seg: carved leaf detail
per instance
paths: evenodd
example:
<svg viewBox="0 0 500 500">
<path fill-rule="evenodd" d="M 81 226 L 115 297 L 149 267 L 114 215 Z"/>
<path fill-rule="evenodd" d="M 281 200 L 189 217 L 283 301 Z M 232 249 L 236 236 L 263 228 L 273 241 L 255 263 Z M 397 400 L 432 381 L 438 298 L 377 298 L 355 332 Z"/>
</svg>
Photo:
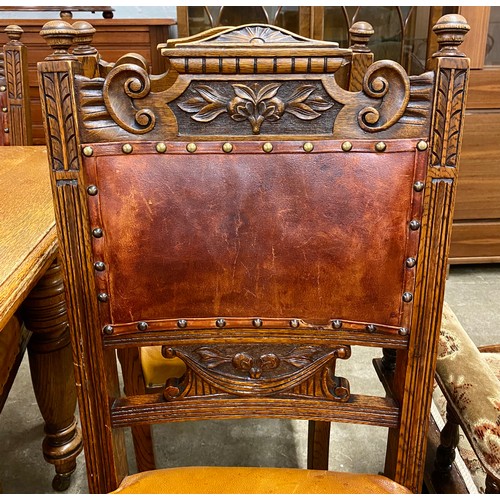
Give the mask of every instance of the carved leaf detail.
<svg viewBox="0 0 500 500">
<path fill-rule="evenodd" d="M 207 363 L 207 367 L 211 368 L 215 368 L 220 365 L 224 363 L 231 362 L 231 356 L 225 356 L 219 351 L 215 349 L 205 348 L 201 348 L 197 350 L 199 354 L 202 361 Z"/>
<path fill-rule="evenodd" d="M 290 364 L 295 367 L 303 367 L 313 362 L 313 356 L 319 352 L 319 348 L 312 346 L 304 346 L 297 348 L 289 355 L 282 358 L 282 360 Z"/>
<path fill-rule="evenodd" d="M 321 115 L 315 111 L 309 106 L 303 103 L 297 102 L 299 103 L 291 103 L 288 107 L 286 111 L 301 119 L 306 120 L 313 120 Z"/>
<path fill-rule="evenodd" d="M 266 121 L 274 122 L 278 120 L 287 112 L 303 120 L 313 120 L 321 116 L 321 112 L 328 110 L 332 107 L 334 103 L 327 102 L 323 97 L 313 94 L 317 87 L 309 84 L 298 86 L 289 97 L 284 98 L 277 95 L 283 83 L 271 83 L 260 86 L 259 82 L 251 85 L 235 83 L 231 85 L 234 93 L 234 97 L 223 96 L 216 90 L 206 85 L 197 85 L 192 88 L 199 95 L 190 97 L 177 105 L 184 111 L 190 113 L 196 113 L 190 117 L 196 121 L 205 122 L 211 121 L 221 114 L 227 112 L 232 120 L 238 122 L 249 121 L 254 134 L 259 134 L 262 124 Z"/>
</svg>

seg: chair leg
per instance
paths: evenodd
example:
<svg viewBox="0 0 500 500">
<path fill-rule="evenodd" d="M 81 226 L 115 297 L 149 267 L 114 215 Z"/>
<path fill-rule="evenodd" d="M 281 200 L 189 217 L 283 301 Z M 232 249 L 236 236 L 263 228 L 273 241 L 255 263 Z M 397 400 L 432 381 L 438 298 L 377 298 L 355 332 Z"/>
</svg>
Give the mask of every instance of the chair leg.
<svg viewBox="0 0 500 500">
<path fill-rule="evenodd" d="M 124 390 L 126 395 L 138 395 L 147 393 L 142 372 L 139 349 L 138 348 L 118 349 L 118 356 L 122 369 L 124 384 Z M 142 472 L 155 469 L 156 468 L 151 430 L 151 426 L 147 425 L 136 425 L 131 427 L 133 442 L 138 472 Z"/>
<path fill-rule="evenodd" d="M 459 441 L 459 425 L 455 413 L 449 404 L 447 404 L 447 421 L 440 434 L 440 444 L 437 449 L 434 465 L 434 474 L 438 476 L 445 476 L 450 473 L 456 453 L 455 451 Z"/>
<path fill-rule="evenodd" d="M 330 427 L 330 422 L 320 421 L 309 421 L 308 434 L 308 458 L 307 465 L 308 469 L 323 470 L 328 470 L 329 449 Z"/>
<path fill-rule="evenodd" d="M 497 479 L 493 477 L 487 473 L 486 478 L 485 489 L 485 493 L 488 494 L 500 494 L 500 480 Z"/>
</svg>

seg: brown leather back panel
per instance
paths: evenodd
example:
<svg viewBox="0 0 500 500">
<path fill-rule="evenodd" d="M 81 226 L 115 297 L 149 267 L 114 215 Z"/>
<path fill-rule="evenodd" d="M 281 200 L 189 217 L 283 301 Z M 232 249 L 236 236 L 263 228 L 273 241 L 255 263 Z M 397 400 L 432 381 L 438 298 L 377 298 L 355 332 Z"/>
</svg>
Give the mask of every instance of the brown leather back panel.
<svg viewBox="0 0 500 500">
<path fill-rule="evenodd" d="M 109 319 L 114 324 L 170 318 L 245 317 L 276 318 L 298 318 L 323 325 L 333 318 L 400 326 L 403 307 L 402 294 L 414 286 L 405 264 L 406 257 L 416 255 L 418 238 L 407 224 L 421 208 L 412 205 L 414 181 L 422 178 L 424 161 L 416 161 L 415 141 L 394 141 L 383 154 L 374 152 L 373 143 L 365 141 L 348 153 L 342 152 L 339 141 L 326 141 L 309 155 L 292 143 L 275 144 L 272 154 L 263 154 L 260 142 L 237 143 L 231 155 L 221 152 L 220 145 L 199 144 L 195 154 L 186 153 L 185 144 L 170 146 L 166 154 L 154 153 L 154 144 L 148 144 L 149 154 L 141 154 L 137 146 L 131 155 L 121 154 L 121 146 L 94 146 L 95 156 L 84 161 L 89 182 L 98 186 L 98 195 L 89 197 L 93 227 L 103 227 L 103 237 L 94 239 L 95 258 L 107 264 L 101 285 L 109 295 Z"/>
</svg>

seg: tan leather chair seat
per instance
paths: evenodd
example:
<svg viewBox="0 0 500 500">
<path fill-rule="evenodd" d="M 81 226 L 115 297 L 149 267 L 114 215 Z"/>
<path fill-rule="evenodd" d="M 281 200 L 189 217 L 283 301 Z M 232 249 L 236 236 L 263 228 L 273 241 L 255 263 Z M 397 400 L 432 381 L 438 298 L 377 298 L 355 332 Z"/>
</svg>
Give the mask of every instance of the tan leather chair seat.
<svg viewBox="0 0 500 500">
<path fill-rule="evenodd" d="M 150 346 L 141 348 L 141 364 L 145 383 L 147 387 L 164 386 L 168 378 L 180 378 L 185 372 L 186 367 L 183 361 L 176 357 L 169 359 L 163 358 L 161 351 L 161 346 Z"/>
<path fill-rule="evenodd" d="M 112 493 L 125 494 L 153 494 L 157 493 L 182 494 L 281 494 L 328 494 L 337 493 L 356 494 L 411 493 L 408 489 L 383 476 L 313 470 L 278 468 L 234 467 L 184 467 L 150 471 L 126 477 L 119 488 Z"/>
</svg>

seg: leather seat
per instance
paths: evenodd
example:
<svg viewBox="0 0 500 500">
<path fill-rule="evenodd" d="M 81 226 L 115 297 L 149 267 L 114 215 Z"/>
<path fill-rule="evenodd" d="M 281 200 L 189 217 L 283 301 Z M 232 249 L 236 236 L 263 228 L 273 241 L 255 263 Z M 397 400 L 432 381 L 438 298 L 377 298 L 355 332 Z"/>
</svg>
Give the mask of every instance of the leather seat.
<svg viewBox="0 0 500 500">
<path fill-rule="evenodd" d="M 144 380 L 146 387 L 163 387 L 166 381 L 170 378 L 179 378 L 185 373 L 186 367 L 183 361 L 177 357 L 166 360 L 162 355 L 161 350 L 161 346 L 149 346 L 141 348 L 141 364 Z"/>
<path fill-rule="evenodd" d="M 118 489 L 112 492 L 122 494 L 284 494 L 330 494 L 334 493 L 355 494 L 402 494 L 411 493 L 408 489 L 383 476 L 375 475 L 300 469 L 243 467 L 183 467 L 150 471 L 129 476 L 124 479 Z"/>
</svg>

